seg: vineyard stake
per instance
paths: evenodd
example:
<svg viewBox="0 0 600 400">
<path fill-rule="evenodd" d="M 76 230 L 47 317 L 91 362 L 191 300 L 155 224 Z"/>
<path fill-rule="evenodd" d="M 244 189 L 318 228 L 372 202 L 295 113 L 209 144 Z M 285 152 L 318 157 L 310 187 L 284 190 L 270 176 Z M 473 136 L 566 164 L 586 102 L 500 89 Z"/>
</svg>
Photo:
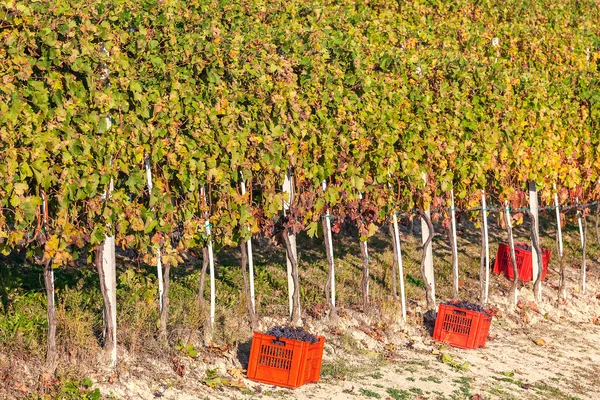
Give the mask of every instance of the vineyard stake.
<svg viewBox="0 0 600 400">
<path fill-rule="evenodd" d="M 161 313 L 163 308 L 163 299 L 164 285 L 162 267 L 162 257 L 160 248 L 160 244 L 157 250 L 157 274 L 159 290 L 159 306 Z M 150 197 L 153 188 L 152 175 L 150 165 L 150 159 L 147 155 L 145 162 L 145 166 L 147 178 L 147 184 Z"/>
<path fill-rule="evenodd" d="M 538 209 L 538 199 L 536 183 L 535 181 L 530 181 L 528 184 L 529 191 L 530 209 L 531 213 L 534 218 L 531 222 L 536 225 L 532 231 L 535 229 L 539 236 Z M 539 267 L 538 259 L 538 255 L 536 251 L 532 251 L 532 276 L 535 282 L 537 277 L 541 278 L 541 271 Z M 542 286 L 540 281 L 536 291 L 534 295 L 540 302 L 542 297 L 541 286 Z M 533 245 L 533 232 L 532 234 L 532 247 Z"/>
<path fill-rule="evenodd" d="M 363 301 L 363 305 L 366 310 L 368 304 L 369 288 L 369 264 L 368 247 L 366 239 L 364 242 L 360 242 L 360 245 L 362 249 L 361 253 L 363 258 L 363 280 L 362 284 L 365 291 Z M 359 198 L 362 202 L 363 197 L 361 192 L 359 192 Z M 359 236 L 361 235 L 359 231 Z M 360 236 L 359 240 L 360 241 Z"/>
<path fill-rule="evenodd" d="M 325 217 L 326 220 L 327 238 L 324 239 L 327 240 L 329 244 L 329 255 L 331 259 L 332 276 L 331 279 L 331 300 L 334 307 L 336 306 L 335 289 L 335 275 L 334 258 L 332 238 L 331 224 L 330 217 L 331 219 L 329 207 L 327 209 L 327 213 Z M 324 193 L 326 190 L 326 182 L 327 181 L 323 180 L 322 185 Z"/>
<path fill-rule="evenodd" d="M 584 245 L 584 237 L 580 211 L 579 210 L 577 211 L 578 223 L 579 230 L 580 236 L 581 246 L 583 249 Z M 576 199 L 576 202 L 579 207 L 579 202 L 577 197 Z"/>
<path fill-rule="evenodd" d="M 105 239 L 102 245 L 102 260 L 101 260 L 103 272 L 104 285 L 108 302 L 108 315 L 106 317 L 111 319 L 112 332 L 108 333 L 112 336 L 111 363 L 114 369 L 117 365 L 117 309 L 116 286 L 116 262 L 115 239 L 114 235 L 105 235 Z M 114 188 L 114 182 L 111 177 L 108 190 L 104 195 L 105 202 L 109 199 Z M 110 128 L 112 126 L 110 117 L 106 117 L 107 127 Z"/>
<path fill-rule="evenodd" d="M 102 277 L 104 281 L 104 288 L 108 304 L 104 305 L 107 313 L 106 318 L 110 318 L 111 324 L 106 324 L 113 330 L 107 334 L 111 337 L 112 346 L 111 353 L 111 364 L 114 369 L 117 365 L 117 315 L 116 280 L 115 237 L 107 234 L 102 245 L 102 256 L 101 265 L 97 266 L 102 269 Z M 103 63 L 103 70 L 100 78 L 106 82 L 106 86 L 110 86 L 109 77 L 110 72 L 107 66 Z M 104 194 L 104 200 L 107 202 L 114 190 L 114 182 L 111 176 L 108 189 Z M 112 120 L 109 115 L 105 117 L 106 127 L 106 131 L 110 130 L 112 126 Z M 103 43 L 100 50 L 108 57 L 111 56 Z M 109 163 L 112 167 L 112 158 Z M 106 227 L 110 228 L 110 224 Z"/>
<path fill-rule="evenodd" d="M 425 262 L 425 277 L 428 281 L 431 288 L 431 295 L 433 303 L 435 304 L 435 287 L 434 274 L 433 263 L 432 240 L 428 244 L 426 249 L 424 264 Z M 427 223 L 423 217 L 421 219 L 422 244 L 425 245 L 430 234 L 429 227 Z M 424 205 L 424 213 L 430 221 L 431 213 L 429 205 Z M 425 185 L 427 184 L 427 177 L 425 173 L 421 174 Z"/>
<path fill-rule="evenodd" d="M 292 264 L 286 247 L 286 260 L 288 283 L 289 311 L 291 317 L 292 317 L 294 304 L 293 294 L 295 290 Z M 282 188 L 283 192 L 288 194 L 288 201 L 283 200 L 283 212 L 285 217 L 287 210 L 288 212 L 293 199 L 293 178 L 290 172 L 285 174 L 283 186 Z M 292 232 L 289 236 L 290 247 L 292 252 L 291 256 L 297 261 L 296 236 Z M 299 314 L 301 305 L 297 304 Z"/>
<path fill-rule="evenodd" d="M 210 224 L 208 220 L 206 222 L 206 232 L 209 237 L 208 244 L 209 261 L 210 287 L 210 294 L 211 298 L 210 309 L 211 331 L 214 325 L 215 315 L 215 299 L 216 295 L 215 290 L 215 284 L 214 261 L 214 257 L 213 252 L 212 241 L 210 238 L 211 233 Z"/>
<path fill-rule="evenodd" d="M 457 244 L 456 229 L 456 225 L 455 206 L 453 189 L 451 189 L 451 222 L 452 240 L 453 266 L 453 288 L 454 296 L 456 299 L 458 295 L 459 285 L 459 278 L 458 259 Z"/>
<path fill-rule="evenodd" d="M 517 266 L 512 228 L 512 219 L 510 213 L 510 209 L 508 201 L 505 201 L 505 213 L 506 227 L 508 235 L 509 254 L 511 262 L 511 267 L 513 271 L 513 281 L 511 286 L 512 304 L 513 308 L 517 306 L 518 298 L 518 286 L 519 274 Z"/>
<path fill-rule="evenodd" d="M 255 311 L 255 300 L 254 277 L 254 272 L 252 250 L 252 242 L 251 237 L 247 241 L 247 245 L 249 273 L 249 279 L 250 291 L 252 307 L 253 311 Z M 241 185 L 242 195 L 245 195 L 246 191 L 246 187 L 245 182 L 243 175 L 241 177 Z M 248 227 L 249 232 L 251 227 Z"/>
<path fill-rule="evenodd" d="M 215 299 L 216 295 L 215 284 L 214 259 L 212 243 L 211 235 L 211 231 L 209 217 L 209 212 L 206 210 L 205 215 L 206 222 L 205 223 L 205 230 L 208 237 L 208 246 L 209 265 L 210 287 L 210 312 L 211 334 L 214 326 L 215 314 Z M 204 186 L 201 186 L 201 195 L 203 196 L 205 204 L 208 204 L 207 200 L 206 193 Z"/>
<path fill-rule="evenodd" d="M 485 190 L 481 190 L 482 198 L 482 212 L 484 231 L 485 258 L 485 269 L 486 267 L 485 276 L 485 285 L 484 304 L 487 304 L 488 300 L 489 290 L 489 271 L 490 267 L 489 254 L 489 244 L 488 231 L 487 214 L 486 203 Z"/>
<path fill-rule="evenodd" d="M 560 271 L 559 297 L 562 297 L 563 300 L 566 299 L 566 294 L 565 273 L 563 257 L 563 247 L 562 232 L 560 212 L 558 197 L 556 190 L 556 183 L 553 186 L 555 192 L 554 195 L 554 200 L 556 216 L 557 224 L 557 238 L 556 236 L 557 243 L 556 243 L 558 255 Z"/>
<path fill-rule="evenodd" d="M 582 216 L 582 212 L 578 208 L 577 212 L 578 222 L 581 240 L 582 256 L 582 265 L 580 273 L 580 287 L 582 294 L 585 294 L 586 288 L 586 240 L 587 228 L 586 224 L 585 217 Z M 577 198 L 576 201 L 577 205 L 579 206 L 579 202 Z"/>
<path fill-rule="evenodd" d="M 393 214 L 394 237 L 395 237 L 397 254 L 399 279 L 400 285 L 401 303 L 402 317 L 405 324 L 406 322 L 406 303 L 405 296 L 404 279 L 402 258 L 401 253 L 399 233 L 399 229 L 397 217 L 396 213 Z"/>
<path fill-rule="evenodd" d="M 560 211 L 558 197 L 557 193 L 555 192 L 554 197 L 555 208 L 557 224 L 558 244 L 558 254 L 561 258 L 563 255 L 563 250 L 562 229 L 561 224 Z M 556 185 L 554 185 L 554 190 L 556 191 Z"/>
</svg>

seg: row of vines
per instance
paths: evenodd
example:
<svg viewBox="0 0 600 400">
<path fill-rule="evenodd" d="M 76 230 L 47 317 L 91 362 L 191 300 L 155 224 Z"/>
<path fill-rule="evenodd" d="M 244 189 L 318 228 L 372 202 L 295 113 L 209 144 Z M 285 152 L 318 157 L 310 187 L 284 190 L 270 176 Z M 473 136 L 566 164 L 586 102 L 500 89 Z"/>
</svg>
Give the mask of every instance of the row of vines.
<svg viewBox="0 0 600 400">
<path fill-rule="evenodd" d="M 395 223 L 397 212 L 418 212 L 431 228 L 429 210 L 480 207 L 483 189 L 490 203 L 518 208 L 526 206 L 525 187 L 535 181 L 541 206 L 553 205 L 556 194 L 561 205 L 598 201 L 600 172 L 599 9 L 594 1 L 419 1 L 365 1 L 158 0 L 22 1 L 6 0 L 0 6 L 0 250 L 5 254 L 24 248 L 31 259 L 45 265 L 50 319 L 53 299 L 52 269 L 95 262 L 103 282 L 110 246 L 135 250 L 146 263 L 160 266 L 162 329 L 167 329 L 169 270 L 182 261 L 181 252 L 202 250 L 212 272 L 212 248 L 241 246 L 243 264 L 252 254 L 245 242 L 253 235 L 282 233 L 292 272 L 298 268 L 292 235 L 305 230 L 310 236 L 338 231 L 343 220 L 356 221 L 364 260 L 368 260 L 367 240 L 382 224 Z M 328 238 L 329 284 L 333 286 L 333 252 Z M 329 286 L 327 303 L 335 306 L 335 290 Z M 450 220 L 450 211 L 434 213 L 434 217 Z M 102 287 L 106 302 L 110 303 L 111 286 Z M 106 321 L 115 321 L 114 311 L 106 307 Z M 299 319 L 299 307 L 293 306 L 293 319 Z M 368 285 L 368 263 L 362 286 Z"/>
</svg>

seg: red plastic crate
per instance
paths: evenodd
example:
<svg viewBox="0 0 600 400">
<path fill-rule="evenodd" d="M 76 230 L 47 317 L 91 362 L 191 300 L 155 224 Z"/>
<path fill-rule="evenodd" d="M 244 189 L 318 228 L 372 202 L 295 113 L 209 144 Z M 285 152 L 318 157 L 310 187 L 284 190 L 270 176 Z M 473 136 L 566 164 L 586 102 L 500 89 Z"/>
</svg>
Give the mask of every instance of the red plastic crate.
<svg viewBox="0 0 600 400">
<path fill-rule="evenodd" d="M 485 346 L 493 316 L 491 310 L 487 313 L 472 311 L 446 304 L 440 304 L 436 320 L 433 337 L 435 340 L 443 342 L 453 346 L 468 349 L 472 349 Z"/>
<path fill-rule="evenodd" d="M 515 245 L 515 255 L 519 276 L 519 280 L 523 282 L 533 281 L 532 272 L 532 253 L 533 252 L 516 247 L 517 245 L 528 246 L 520 243 Z M 510 250 L 508 245 L 500 242 L 498 249 L 493 271 L 496 274 L 503 273 L 508 279 L 513 280 L 514 276 L 510 254 Z M 541 279 L 545 280 L 551 254 L 550 250 L 542 248 L 542 274 Z"/>
<path fill-rule="evenodd" d="M 296 388 L 306 383 L 319 381 L 321 369 L 324 344 L 324 337 L 317 336 L 318 342 L 313 344 L 254 332 L 248 368 L 248 378 L 255 381 L 291 388 Z"/>
</svg>

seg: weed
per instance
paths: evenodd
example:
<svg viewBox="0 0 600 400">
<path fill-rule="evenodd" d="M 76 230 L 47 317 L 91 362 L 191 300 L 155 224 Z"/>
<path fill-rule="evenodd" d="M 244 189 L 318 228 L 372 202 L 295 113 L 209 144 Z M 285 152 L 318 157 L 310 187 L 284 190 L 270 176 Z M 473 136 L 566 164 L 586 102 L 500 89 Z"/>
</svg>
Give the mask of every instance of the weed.
<svg viewBox="0 0 600 400">
<path fill-rule="evenodd" d="M 424 281 L 420 278 L 413 276 L 410 274 L 406 274 L 406 279 L 407 283 L 408 283 L 419 288 L 424 288 Z"/>
<path fill-rule="evenodd" d="M 438 378 L 434 376 L 430 376 L 426 377 L 421 377 L 420 380 L 423 381 L 427 381 L 431 382 L 438 383 L 438 384 L 442 382 L 441 379 Z"/>
<path fill-rule="evenodd" d="M 68 380 L 62 383 L 57 392 L 55 398 L 58 398 L 66 400 L 100 400 L 102 397 L 99 389 L 91 390 L 93 383 L 90 378 L 86 378 L 80 381 Z"/>
<path fill-rule="evenodd" d="M 429 365 L 429 362 L 427 361 L 410 360 L 406 362 L 406 364 L 415 365 L 417 365 L 425 367 Z"/>
<path fill-rule="evenodd" d="M 344 351 L 349 353 L 352 354 L 358 354 L 360 348 L 358 343 L 354 338 L 349 332 L 345 332 L 340 338 L 340 345 Z"/>
<path fill-rule="evenodd" d="M 463 399 L 472 396 L 470 389 L 471 389 L 471 385 L 472 379 L 465 377 L 461 377 L 452 381 L 458 384 L 458 388 L 452 393 L 454 399 Z"/>
<path fill-rule="evenodd" d="M 344 378 L 355 376 L 363 370 L 364 368 L 352 366 L 349 365 L 346 361 L 341 359 L 338 359 L 333 362 L 323 362 L 321 370 L 321 376 L 326 377 L 330 377 L 338 379 L 346 379 Z"/>
<path fill-rule="evenodd" d="M 368 389 L 361 388 L 359 391 L 361 394 L 367 397 L 371 398 L 375 398 L 380 399 L 381 397 L 381 395 L 375 392 Z"/>
<path fill-rule="evenodd" d="M 387 388 L 387 392 L 390 397 L 395 400 L 408 400 L 411 396 L 411 394 L 407 391 L 399 389 L 391 388 Z"/>
<path fill-rule="evenodd" d="M 415 387 L 411 388 L 410 387 L 409 391 L 422 396 L 424 394 L 422 390 L 422 389 Z"/>
</svg>

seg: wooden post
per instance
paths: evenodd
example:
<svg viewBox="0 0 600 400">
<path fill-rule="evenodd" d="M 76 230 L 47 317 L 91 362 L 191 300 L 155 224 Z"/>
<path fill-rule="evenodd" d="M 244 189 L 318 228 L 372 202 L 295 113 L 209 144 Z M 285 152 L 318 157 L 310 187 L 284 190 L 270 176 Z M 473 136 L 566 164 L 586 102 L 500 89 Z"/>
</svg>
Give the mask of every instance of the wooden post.
<svg viewBox="0 0 600 400">
<path fill-rule="evenodd" d="M 581 213 L 578 209 L 577 213 L 578 221 L 579 232 L 580 234 L 581 247 L 583 248 L 584 246 L 584 237 L 582 224 L 581 217 Z M 576 203 L 578 207 L 579 206 L 579 202 L 577 197 L 576 199 Z"/>
<path fill-rule="evenodd" d="M 210 287 L 210 313 L 211 335 L 214 326 L 215 314 L 216 292 L 215 283 L 214 259 L 211 235 L 211 228 L 209 218 L 210 216 L 208 210 L 205 214 L 205 227 L 206 233 L 208 237 L 208 251 L 209 265 Z M 201 190 L 201 194 L 204 198 L 205 203 L 208 204 L 207 200 L 206 193 L 204 186 L 202 186 Z"/>
<path fill-rule="evenodd" d="M 563 255 L 563 249 L 562 230 L 559 204 L 558 197 L 556 190 L 556 186 L 554 183 L 554 191 L 555 189 L 554 200 L 555 207 L 557 226 L 557 241 L 556 245 L 558 254 L 559 264 L 560 281 L 559 288 L 559 298 L 566 299 L 566 281 L 564 264 Z"/>
<path fill-rule="evenodd" d="M 401 306 L 403 322 L 406 323 L 407 319 L 406 312 L 406 303 L 404 283 L 404 279 L 402 259 L 400 242 L 398 221 L 396 213 L 394 211 L 393 217 L 394 237 L 396 242 L 396 246 L 398 265 L 398 271 L 400 286 Z"/>
<path fill-rule="evenodd" d="M 45 371 L 53 376 L 56 370 L 58 355 L 56 343 L 56 327 L 55 286 L 54 273 L 52 264 L 52 260 L 45 255 L 43 263 L 44 269 L 44 283 L 47 299 L 46 309 L 48 324 Z M 47 223 L 48 219 L 48 200 L 45 191 L 42 189 L 40 194 L 42 199 L 42 231 L 43 243 L 47 241 L 48 231 Z"/>
<path fill-rule="evenodd" d="M 289 238 L 290 250 L 286 247 L 286 261 L 288 281 L 288 287 L 289 307 L 290 317 L 292 317 L 294 306 L 294 300 L 293 296 L 295 288 L 294 282 L 294 278 L 299 278 L 293 276 L 293 268 L 290 256 L 297 260 L 296 237 L 294 233 L 290 233 L 288 237 Z M 289 197 L 288 200 L 283 202 L 283 211 L 285 216 L 287 211 L 288 211 L 293 200 L 293 179 L 289 171 L 285 176 L 283 186 L 283 192 L 287 193 Z M 300 314 L 300 304 L 297 304 L 298 310 L 298 314 Z M 288 252 L 291 251 L 291 256 Z"/>
<path fill-rule="evenodd" d="M 250 289 L 251 305 L 254 312 L 256 311 L 255 306 L 255 300 L 254 277 L 253 259 L 252 250 L 252 241 L 250 237 L 247 242 L 247 252 L 249 271 L 249 285 Z M 246 191 L 246 187 L 243 175 L 241 177 L 241 185 L 242 195 L 245 195 Z M 250 230 L 250 227 L 247 228 Z"/>
<path fill-rule="evenodd" d="M 539 238 L 538 200 L 536 182 L 531 180 L 528 185 L 529 189 L 530 210 L 533 217 L 532 223 L 536 225 L 534 228 L 537 233 Z M 532 275 L 534 282 L 539 275 L 541 280 L 541 271 L 539 268 L 539 264 L 537 252 L 535 251 L 532 251 Z M 540 302 L 542 297 L 541 288 L 541 281 L 538 286 L 537 293 L 534 293 L 534 295 Z M 532 249 L 533 250 L 533 237 L 532 238 Z"/>
<path fill-rule="evenodd" d="M 451 193 L 451 228 L 452 236 L 451 240 L 453 265 L 453 296 L 456 300 L 458 296 L 459 286 L 459 279 L 458 258 L 456 228 L 455 206 L 453 188 L 450 193 Z"/>
<path fill-rule="evenodd" d="M 112 335 L 111 342 L 112 343 L 111 356 L 112 367 L 116 369 L 117 363 L 117 309 L 116 286 L 116 261 L 115 240 L 115 236 L 106 235 L 102 251 L 102 265 L 104 281 L 108 303 L 109 312 L 107 317 L 111 319 L 112 324 L 110 326 L 113 330 L 108 334 Z M 108 190 L 104 199 L 108 200 L 114 188 L 114 183 L 111 177 Z M 110 127 L 112 125 L 109 117 L 107 117 L 107 126 Z"/>
<path fill-rule="evenodd" d="M 563 250 L 562 229 L 561 224 L 560 211 L 558 197 L 557 193 L 555 192 L 554 197 L 555 208 L 557 224 L 558 246 L 558 252 L 559 257 L 563 257 Z M 556 191 L 556 185 L 554 185 L 554 190 Z"/>
<path fill-rule="evenodd" d="M 112 367 L 116 369 L 117 361 L 117 309 L 116 286 L 115 240 L 114 236 L 106 236 L 103 244 L 102 253 L 102 263 L 104 283 L 107 295 L 109 312 L 107 318 L 111 318 L 112 324 L 110 326 L 113 330 L 107 334 L 112 336 L 112 342 L 111 357 Z"/>
<path fill-rule="evenodd" d="M 487 212 L 486 203 L 485 190 L 482 190 L 482 213 L 484 233 L 485 259 L 485 283 L 484 300 L 484 304 L 487 304 L 489 295 L 489 271 L 490 267 L 489 254 L 489 242 L 488 233 Z"/>
<path fill-rule="evenodd" d="M 100 277 L 103 281 L 101 285 L 101 292 L 103 288 L 104 313 L 107 320 L 105 329 L 110 330 L 106 335 L 108 340 L 104 343 L 112 346 L 111 351 L 111 364 L 114 369 L 117 365 L 117 311 L 116 288 L 116 269 L 115 246 L 115 240 L 114 236 L 106 235 L 100 251 L 103 259 L 98 260 L 97 268 L 103 269 L 99 273 Z M 103 62 L 100 79 L 105 82 L 106 87 L 110 84 L 109 79 L 109 70 Z M 114 182 L 111 177 L 108 188 L 103 197 L 107 202 L 114 190 Z M 110 130 L 112 126 L 112 119 L 109 116 L 105 117 L 106 127 L 106 131 Z M 103 43 L 100 51 L 104 53 L 107 57 L 111 56 Z M 112 159 L 110 163 L 112 167 Z"/>
<path fill-rule="evenodd" d="M 329 252 L 331 267 L 331 280 L 330 284 L 331 288 L 331 299 L 333 307 L 337 306 L 336 305 L 335 288 L 335 274 L 334 259 L 332 237 L 331 224 L 330 217 L 331 219 L 329 207 L 327 210 L 327 215 L 325 216 L 326 222 L 325 220 L 326 225 L 327 237 L 324 239 L 328 241 Z M 325 179 L 322 183 L 323 191 L 326 191 L 326 182 Z"/>
<path fill-rule="evenodd" d="M 514 242 L 512 230 L 512 219 L 510 214 L 510 210 L 509 206 L 508 201 L 505 201 L 505 215 L 506 227 L 508 235 L 509 254 L 511 262 L 511 266 L 513 273 L 513 282 L 511 286 L 512 308 L 516 307 L 518 300 L 518 287 L 519 275 L 517 265 L 515 252 L 514 247 Z"/>
<path fill-rule="evenodd" d="M 434 272 L 433 263 L 432 240 L 429 240 L 428 244 L 427 242 L 429 237 L 434 232 L 430 232 L 429 226 L 425 218 L 421 218 L 422 242 L 423 246 L 427 243 L 427 248 L 425 250 L 424 267 L 425 273 L 425 277 L 428 281 L 431 288 L 431 293 L 432 299 L 435 305 L 435 289 Z M 428 204 L 424 206 L 424 213 L 427 219 L 431 220 L 430 205 Z M 422 175 L 425 185 L 427 182 L 427 178 L 425 172 Z"/>
<path fill-rule="evenodd" d="M 163 298 L 164 286 L 162 266 L 162 259 L 160 245 L 157 250 L 157 275 L 159 290 L 159 306 L 161 313 L 163 308 Z M 145 166 L 147 178 L 147 183 L 148 189 L 150 196 L 153 188 L 152 175 L 150 164 L 150 158 L 151 157 L 147 156 L 145 162 Z"/>
<path fill-rule="evenodd" d="M 581 241 L 582 255 L 582 264 L 580 272 L 580 289 L 582 294 L 585 294 L 586 288 L 586 245 L 587 227 L 587 223 L 584 216 L 582 215 L 582 211 L 578 209 L 577 212 L 578 222 L 580 234 Z M 576 201 L 578 206 L 579 206 L 578 198 Z"/>
<path fill-rule="evenodd" d="M 363 268 L 363 272 L 362 277 L 361 284 L 363 303 L 363 308 L 365 312 L 367 311 L 369 304 L 369 260 L 367 240 L 363 241 L 360 241 L 360 228 L 359 231 L 359 243 L 361 252 Z M 362 202 L 363 197 L 361 192 L 359 192 L 359 198 Z M 364 221 L 361 216 L 361 222 L 358 224 L 363 224 Z"/>
</svg>

